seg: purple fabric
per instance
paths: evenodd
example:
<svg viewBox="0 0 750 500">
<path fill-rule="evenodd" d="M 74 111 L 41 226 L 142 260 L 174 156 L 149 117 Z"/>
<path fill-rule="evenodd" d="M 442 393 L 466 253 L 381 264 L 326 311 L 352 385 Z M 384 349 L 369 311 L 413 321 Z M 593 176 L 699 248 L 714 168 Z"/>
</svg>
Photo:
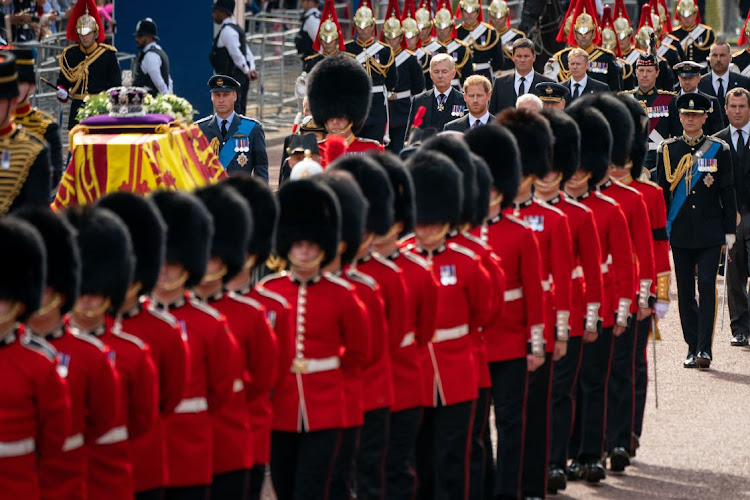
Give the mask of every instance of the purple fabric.
<svg viewBox="0 0 750 500">
<path fill-rule="evenodd" d="M 88 118 L 79 123 L 83 125 L 99 127 L 105 127 L 110 126 L 115 127 L 119 125 L 135 125 L 154 126 L 164 124 L 168 124 L 175 120 L 173 116 L 162 114 L 149 114 L 141 116 L 127 117 L 113 117 L 106 115 L 99 115 Z"/>
</svg>

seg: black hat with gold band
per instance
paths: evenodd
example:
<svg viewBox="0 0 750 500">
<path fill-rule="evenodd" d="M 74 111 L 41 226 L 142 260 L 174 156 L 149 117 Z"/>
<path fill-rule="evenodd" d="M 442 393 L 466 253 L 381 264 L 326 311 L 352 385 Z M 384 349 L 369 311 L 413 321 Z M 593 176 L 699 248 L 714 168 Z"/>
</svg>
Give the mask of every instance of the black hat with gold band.
<svg viewBox="0 0 750 500">
<path fill-rule="evenodd" d="M 0 51 L 0 99 L 11 99 L 16 97 L 19 95 L 18 84 L 18 74 L 15 55 L 9 51 Z"/>
<path fill-rule="evenodd" d="M 704 95 L 693 93 L 688 94 L 684 94 L 676 99 L 676 106 L 680 113 L 707 114 L 712 108 L 711 101 Z"/>
<path fill-rule="evenodd" d="M 558 103 L 565 99 L 569 99 L 570 95 L 569 89 L 564 85 L 552 82 L 539 82 L 534 88 L 534 93 L 544 102 L 549 102 Z"/>
<path fill-rule="evenodd" d="M 18 75 L 18 82 L 22 82 L 34 84 L 36 83 L 35 67 L 35 54 L 34 50 L 25 48 L 13 48 L 12 51 L 16 59 L 16 68 Z"/>
</svg>

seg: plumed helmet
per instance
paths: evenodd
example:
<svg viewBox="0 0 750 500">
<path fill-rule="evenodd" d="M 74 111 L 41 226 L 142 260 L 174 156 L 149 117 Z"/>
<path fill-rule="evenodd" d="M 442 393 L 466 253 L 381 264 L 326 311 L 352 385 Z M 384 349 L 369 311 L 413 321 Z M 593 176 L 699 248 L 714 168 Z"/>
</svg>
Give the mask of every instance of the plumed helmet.
<svg viewBox="0 0 750 500">
<path fill-rule="evenodd" d="M 521 157 L 522 172 L 524 176 L 534 175 L 538 178 L 543 178 L 551 170 L 552 153 L 554 145 L 554 138 L 548 122 L 541 114 L 524 109 L 508 108 L 498 116 L 498 122 L 508 128 L 516 138 Z"/>
<path fill-rule="evenodd" d="M 416 224 L 447 224 L 451 227 L 458 225 L 462 211 L 463 204 L 462 173 L 446 155 L 434 150 L 420 150 L 409 158 L 407 162 L 407 167 L 412 177 L 415 190 L 416 216 Z"/>
<path fill-rule="evenodd" d="M 578 168 L 580 161 L 580 149 L 581 135 L 580 130 L 576 122 L 570 116 L 559 110 L 549 109 L 544 109 L 541 113 L 548 121 L 555 138 L 555 145 L 553 149 L 553 155 L 552 170 L 562 174 L 562 184 L 572 177 Z"/>
<path fill-rule="evenodd" d="M 414 200 L 414 186 L 409 172 L 404 163 L 399 157 L 392 153 L 386 152 L 378 154 L 373 154 L 372 158 L 378 162 L 385 170 L 388 175 L 394 195 L 394 222 L 401 222 L 403 225 L 403 230 L 401 234 L 407 234 L 413 232 L 416 214 Z"/>
<path fill-rule="evenodd" d="M 41 235 L 30 223 L 11 216 L 0 219 L 0 239 L 3 243 L 0 247 L 0 261 L 2 268 L 0 275 L 0 299 L 17 302 L 24 306 L 24 310 L 17 316 L 17 321 L 24 321 L 39 308 L 46 278 L 46 250 Z"/>
<path fill-rule="evenodd" d="M 368 203 L 362 191 L 354 178 L 349 172 L 342 170 L 330 170 L 324 175 L 319 176 L 314 179 L 329 187 L 335 195 L 341 208 L 341 241 L 346 243 L 346 248 L 342 255 L 342 265 L 350 264 L 356 256 L 363 239 L 368 209 Z"/>
<path fill-rule="evenodd" d="M 348 118 L 352 124 L 352 131 L 356 134 L 362 127 L 369 112 L 371 97 L 371 80 L 367 73 L 354 57 L 342 53 L 326 57 L 313 68 L 307 79 L 307 94 L 311 113 L 315 122 L 323 127 L 329 119 L 343 116 Z"/>
<path fill-rule="evenodd" d="M 488 124 L 487 126 L 471 129 L 465 134 L 465 139 L 471 150 L 486 161 L 492 175 L 493 185 L 503 196 L 500 208 L 506 208 L 512 205 L 520 184 L 521 175 L 520 154 L 515 137 L 507 128 L 498 124 Z"/>
<path fill-rule="evenodd" d="M 605 176 L 611 161 L 611 153 L 613 137 L 607 120 L 599 110 L 591 106 L 582 106 L 570 106 L 566 111 L 578 124 L 581 135 L 581 155 L 580 168 L 591 174 L 589 185 L 594 186 L 600 182 Z M 582 100 L 578 98 L 577 102 Z"/>
</svg>

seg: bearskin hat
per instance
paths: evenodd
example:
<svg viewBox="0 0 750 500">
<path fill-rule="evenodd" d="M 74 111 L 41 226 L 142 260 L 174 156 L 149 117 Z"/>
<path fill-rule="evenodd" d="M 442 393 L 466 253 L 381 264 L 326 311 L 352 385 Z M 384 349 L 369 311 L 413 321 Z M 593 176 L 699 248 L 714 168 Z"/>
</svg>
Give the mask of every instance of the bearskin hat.
<svg viewBox="0 0 750 500">
<path fill-rule="evenodd" d="M 578 105 L 585 106 L 592 106 L 600 111 L 608 122 L 614 140 L 612 144 L 611 163 L 619 167 L 624 167 L 628 161 L 634 138 L 635 128 L 632 117 L 626 105 L 619 100 L 616 96 L 608 93 L 597 93 L 584 97 Z"/>
<path fill-rule="evenodd" d="M 0 220 L 0 239 L 3 243 L 0 247 L 0 261 L 2 268 L 0 275 L 0 298 L 7 300 L 21 303 L 24 307 L 17 319 L 23 322 L 39 309 L 46 279 L 46 249 L 42 238 L 38 231 L 30 224 L 13 216 L 9 216 Z"/>
<path fill-rule="evenodd" d="M 404 163 L 399 157 L 392 153 L 386 152 L 372 155 L 372 157 L 384 168 L 388 175 L 394 195 L 395 222 L 401 222 L 404 226 L 401 235 L 413 232 L 415 219 L 416 215 L 414 201 L 414 188 L 411 176 Z"/>
<path fill-rule="evenodd" d="M 337 256 L 337 248 L 341 233 L 341 210 L 337 199 L 332 190 L 322 183 L 309 179 L 302 179 L 297 181 L 285 183 L 279 190 L 277 194 L 280 208 L 280 215 L 276 235 L 276 251 L 280 257 L 287 258 L 293 243 L 303 240 L 315 242 L 320 246 L 325 255 L 321 263 L 322 269 Z"/>
<path fill-rule="evenodd" d="M 182 265 L 189 274 L 184 286 L 191 287 L 200 283 L 205 273 L 208 260 L 211 241 L 213 237 L 214 227 L 213 218 L 203 204 L 192 194 L 182 191 L 157 191 L 150 195 L 167 225 L 166 254 L 165 263 Z"/>
<path fill-rule="evenodd" d="M 26 206 L 15 212 L 14 215 L 32 224 L 39 232 L 43 240 L 45 247 L 52 250 L 47 252 L 47 274 L 46 285 L 52 288 L 63 296 L 61 311 L 63 315 L 71 310 L 79 294 L 81 274 L 81 259 L 74 229 L 66 219 L 55 213 L 47 207 L 35 206 Z"/>
<path fill-rule="evenodd" d="M 253 231 L 247 249 L 248 254 L 257 256 L 256 262 L 264 262 L 270 255 L 272 250 L 275 231 L 279 213 L 278 203 L 271 189 L 267 184 L 257 179 L 248 173 L 242 172 L 227 177 L 223 182 L 233 187 L 243 196 L 250 206 L 253 223 Z"/>
<path fill-rule="evenodd" d="M 379 235 L 386 235 L 390 230 L 394 221 L 394 194 L 386 171 L 370 156 L 345 156 L 340 158 L 327 168 L 335 170 L 344 170 L 351 173 L 359 185 L 368 202 L 369 206 L 367 217 L 366 231 Z"/>
<path fill-rule="evenodd" d="M 359 185 L 350 173 L 342 170 L 331 170 L 324 175 L 316 176 L 315 180 L 327 185 L 334 193 L 341 209 L 341 241 L 346 243 L 346 249 L 342 255 L 342 265 L 350 264 L 354 260 L 362 242 L 367 217 L 368 203 Z"/>
<path fill-rule="evenodd" d="M 452 228 L 459 224 L 463 206 L 463 175 L 447 155 L 434 150 L 420 150 L 408 160 L 407 167 L 412 177 L 415 190 L 416 216 L 416 224 L 427 224 L 448 223 Z"/>
<path fill-rule="evenodd" d="M 482 224 L 488 216 L 491 197 L 490 191 L 492 184 L 492 175 L 485 160 L 477 154 L 472 152 L 471 158 L 475 168 L 477 180 L 477 194 L 474 212 L 474 219 L 471 226 L 478 226 Z"/>
<path fill-rule="evenodd" d="M 497 121 L 508 128 L 515 136 L 521 156 L 522 172 L 524 176 L 534 175 L 538 178 L 542 178 L 548 174 L 552 165 L 552 156 L 555 138 L 547 120 L 540 113 L 522 109 L 509 108 L 498 115 Z"/>
<path fill-rule="evenodd" d="M 613 138 L 608 122 L 602 113 L 597 109 L 591 106 L 570 106 L 566 112 L 575 120 L 579 127 L 581 136 L 581 159 L 579 167 L 592 174 L 588 184 L 595 187 L 606 175 L 610 163 Z"/>
<path fill-rule="evenodd" d="M 110 313 L 116 313 L 124 302 L 128 288 L 132 282 L 135 265 L 135 259 L 130 235 L 124 222 L 110 210 L 96 206 L 78 206 L 65 210 L 64 215 L 76 230 L 82 265 L 80 294 L 101 295 L 110 299 Z"/>
<path fill-rule="evenodd" d="M 307 78 L 307 94 L 311 113 L 315 122 L 324 127 L 328 119 L 345 116 L 352 122 L 352 133 L 358 133 L 364 124 L 369 112 L 371 97 L 371 80 L 367 73 L 354 57 L 344 54 L 339 54 L 332 56 L 326 57 L 314 67 Z"/>
<path fill-rule="evenodd" d="M 548 121 L 555 138 L 555 144 L 553 150 L 553 155 L 552 170 L 562 174 L 561 184 L 571 178 L 577 170 L 580 163 L 580 148 L 581 136 L 579 127 L 573 119 L 562 111 L 551 109 L 544 109 L 541 113 Z"/>
<path fill-rule="evenodd" d="M 150 199 L 130 192 L 113 192 L 100 199 L 98 205 L 114 212 L 127 225 L 131 238 L 136 260 L 134 276 L 134 282 L 141 285 L 140 294 L 149 294 L 156 284 L 165 258 L 167 226 L 158 209 Z"/>
<path fill-rule="evenodd" d="M 477 192 L 477 184 L 475 168 L 471 160 L 470 151 L 464 140 L 451 133 L 442 133 L 431 138 L 423 144 L 422 149 L 438 151 L 446 155 L 463 174 L 463 204 L 459 224 L 470 223 L 474 220 L 474 210 L 476 202 Z"/>
<path fill-rule="evenodd" d="M 253 220 L 249 205 L 241 195 L 232 187 L 226 184 L 214 184 L 195 190 L 194 193 L 201 201 L 214 219 L 214 230 L 210 252 L 211 256 L 220 258 L 226 267 L 226 273 L 223 278 L 225 282 L 233 278 L 242 270 L 246 260 L 247 245 L 253 230 Z"/>
<path fill-rule="evenodd" d="M 634 139 L 630 151 L 629 157 L 632 164 L 631 174 L 633 178 L 639 178 L 642 172 L 644 160 L 648 150 L 648 129 L 649 119 L 643 104 L 637 100 L 630 94 L 621 94 L 616 97 L 629 109 L 635 128 Z"/>
<path fill-rule="evenodd" d="M 486 161 L 492 177 L 493 185 L 503 196 L 501 208 L 506 208 L 511 206 L 519 188 L 521 175 L 520 154 L 515 137 L 507 128 L 498 124 L 488 124 L 487 126 L 471 129 L 465 134 L 465 139 L 471 150 Z"/>
</svg>

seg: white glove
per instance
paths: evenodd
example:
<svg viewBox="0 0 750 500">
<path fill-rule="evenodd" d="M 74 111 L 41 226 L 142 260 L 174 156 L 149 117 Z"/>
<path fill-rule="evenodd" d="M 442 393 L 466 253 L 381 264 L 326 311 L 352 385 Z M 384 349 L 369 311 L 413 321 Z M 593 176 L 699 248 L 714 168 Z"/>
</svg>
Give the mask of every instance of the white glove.
<svg viewBox="0 0 750 500">
<path fill-rule="evenodd" d="M 57 87 L 56 94 L 56 95 L 59 100 L 64 102 L 67 101 L 69 96 L 68 91 L 61 87 Z"/>
<path fill-rule="evenodd" d="M 736 235 L 734 234 L 725 234 L 725 239 L 726 245 L 728 250 L 731 250 L 734 245 L 736 241 Z"/>
<path fill-rule="evenodd" d="M 657 302 L 654 306 L 654 311 L 657 318 L 657 319 L 661 320 L 667 313 L 669 309 L 669 303 L 663 302 Z"/>
</svg>

